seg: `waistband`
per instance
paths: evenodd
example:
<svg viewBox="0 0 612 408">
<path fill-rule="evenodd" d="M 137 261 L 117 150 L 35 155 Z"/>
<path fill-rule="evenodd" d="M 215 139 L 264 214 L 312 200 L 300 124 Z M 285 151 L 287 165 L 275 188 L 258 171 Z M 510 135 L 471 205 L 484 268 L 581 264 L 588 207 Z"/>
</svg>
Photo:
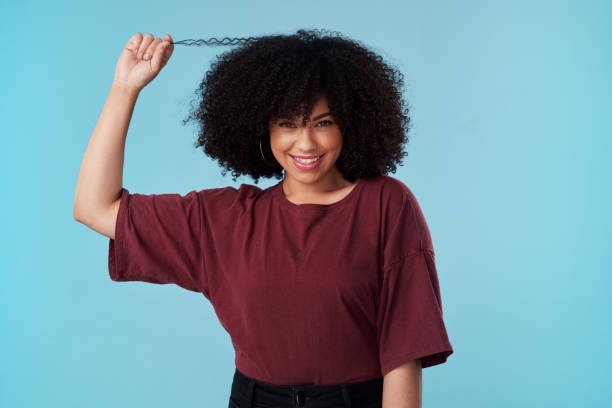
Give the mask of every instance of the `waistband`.
<svg viewBox="0 0 612 408">
<path fill-rule="evenodd" d="M 258 380 L 248 376 L 236 368 L 234 376 L 234 382 L 232 388 L 232 394 L 244 400 L 251 401 L 257 399 L 293 402 L 298 406 L 303 405 L 305 401 L 315 399 L 319 402 L 343 401 L 346 407 L 357 407 L 361 405 L 356 402 L 377 401 L 382 401 L 383 376 L 374 379 L 365 381 L 330 385 L 303 384 L 299 385 L 278 385 Z"/>
</svg>

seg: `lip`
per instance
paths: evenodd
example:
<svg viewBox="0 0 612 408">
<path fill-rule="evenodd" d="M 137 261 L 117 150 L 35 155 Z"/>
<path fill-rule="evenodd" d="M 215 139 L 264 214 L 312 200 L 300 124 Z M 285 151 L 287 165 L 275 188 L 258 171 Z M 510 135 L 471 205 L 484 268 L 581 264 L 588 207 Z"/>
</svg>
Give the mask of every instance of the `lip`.
<svg viewBox="0 0 612 408">
<path fill-rule="evenodd" d="M 313 163 L 309 164 L 303 164 L 297 161 L 295 158 L 296 157 L 302 158 L 302 156 L 294 156 L 290 155 L 294 164 L 298 169 L 308 171 L 308 170 L 312 170 L 319 166 L 322 160 L 321 160 L 324 155 L 325 154 L 318 156 L 310 156 L 309 158 L 321 157 L 318 160 Z"/>
<path fill-rule="evenodd" d="M 323 155 L 304 156 L 302 156 L 290 155 L 290 156 L 302 159 L 310 159 L 315 158 Z"/>
</svg>

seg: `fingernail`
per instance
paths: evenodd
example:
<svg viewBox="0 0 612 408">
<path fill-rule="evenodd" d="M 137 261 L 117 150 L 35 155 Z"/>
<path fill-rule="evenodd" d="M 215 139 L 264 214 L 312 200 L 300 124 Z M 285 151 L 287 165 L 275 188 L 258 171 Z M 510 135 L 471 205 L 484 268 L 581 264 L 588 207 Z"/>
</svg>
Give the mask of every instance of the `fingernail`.
<svg viewBox="0 0 612 408">
<path fill-rule="evenodd" d="M 145 59 L 149 59 L 150 55 L 149 53 L 145 54 L 144 57 Z"/>
</svg>

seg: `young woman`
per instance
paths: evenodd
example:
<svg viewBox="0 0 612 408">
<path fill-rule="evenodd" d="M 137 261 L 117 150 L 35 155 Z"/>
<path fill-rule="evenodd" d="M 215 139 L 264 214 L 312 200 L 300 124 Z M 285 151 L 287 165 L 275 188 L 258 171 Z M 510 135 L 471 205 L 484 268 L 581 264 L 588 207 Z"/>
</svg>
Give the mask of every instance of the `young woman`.
<svg viewBox="0 0 612 408">
<path fill-rule="evenodd" d="M 197 145 L 235 178 L 244 174 L 257 179 L 274 177 L 281 181 L 265 189 L 249 184 L 191 191 L 186 194 L 133 194 L 121 185 L 125 137 L 137 95 L 166 65 L 176 44 L 168 34 L 163 39 L 137 33 L 127 43 L 118 62 L 113 84 L 84 156 L 75 195 L 74 218 L 109 238 L 109 274 L 113 281 L 141 281 L 162 284 L 172 283 L 203 294 L 212 304 L 221 323 L 230 335 L 236 352 L 236 367 L 229 402 L 229 407 L 339 407 L 421 407 L 421 368 L 443 363 L 453 351 L 443 321 L 441 300 L 431 235 L 420 207 L 411 190 L 402 182 L 388 175 L 401 163 L 409 120 L 401 93 L 403 75 L 359 42 L 318 30 L 300 30 L 293 34 L 241 39 L 244 43 L 219 56 L 198 88 L 200 102 L 189 118 L 200 125 Z"/>
</svg>

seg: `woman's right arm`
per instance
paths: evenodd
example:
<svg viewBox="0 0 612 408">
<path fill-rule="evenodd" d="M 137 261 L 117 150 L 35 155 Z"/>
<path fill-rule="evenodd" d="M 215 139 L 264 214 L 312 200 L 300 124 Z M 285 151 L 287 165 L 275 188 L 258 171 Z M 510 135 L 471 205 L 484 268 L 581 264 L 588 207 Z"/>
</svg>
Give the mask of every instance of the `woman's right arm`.
<svg viewBox="0 0 612 408">
<path fill-rule="evenodd" d="M 114 239 L 114 230 L 122 184 L 125 138 L 134 107 L 139 94 L 139 90 L 119 85 L 113 84 L 103 109 L 86 149 L 80 168 L 75 195 L 73 214 L 75 219 L 107 237 Z"/>
<path fill-rule="evenodd" d="M 112 239 L 115 237 L 115 226 L 119 205 L 119 200 L 122 187 L 122 179 L 125 141 L 129 124 L 139 92 L 159 73 L 172 54 L 173 47 L 171 35 L 166 34 L 164 41 L 149 34 L 143 37 L 141 33 L 136 33 L 129 41 L 120 57 L 113 82 L 109 94 L 85 151 L 78 177 L 74 200 L 73 217 L 90 228 Z M 147 58 L 147 53 L 153 56 Z"/>
</svg>

